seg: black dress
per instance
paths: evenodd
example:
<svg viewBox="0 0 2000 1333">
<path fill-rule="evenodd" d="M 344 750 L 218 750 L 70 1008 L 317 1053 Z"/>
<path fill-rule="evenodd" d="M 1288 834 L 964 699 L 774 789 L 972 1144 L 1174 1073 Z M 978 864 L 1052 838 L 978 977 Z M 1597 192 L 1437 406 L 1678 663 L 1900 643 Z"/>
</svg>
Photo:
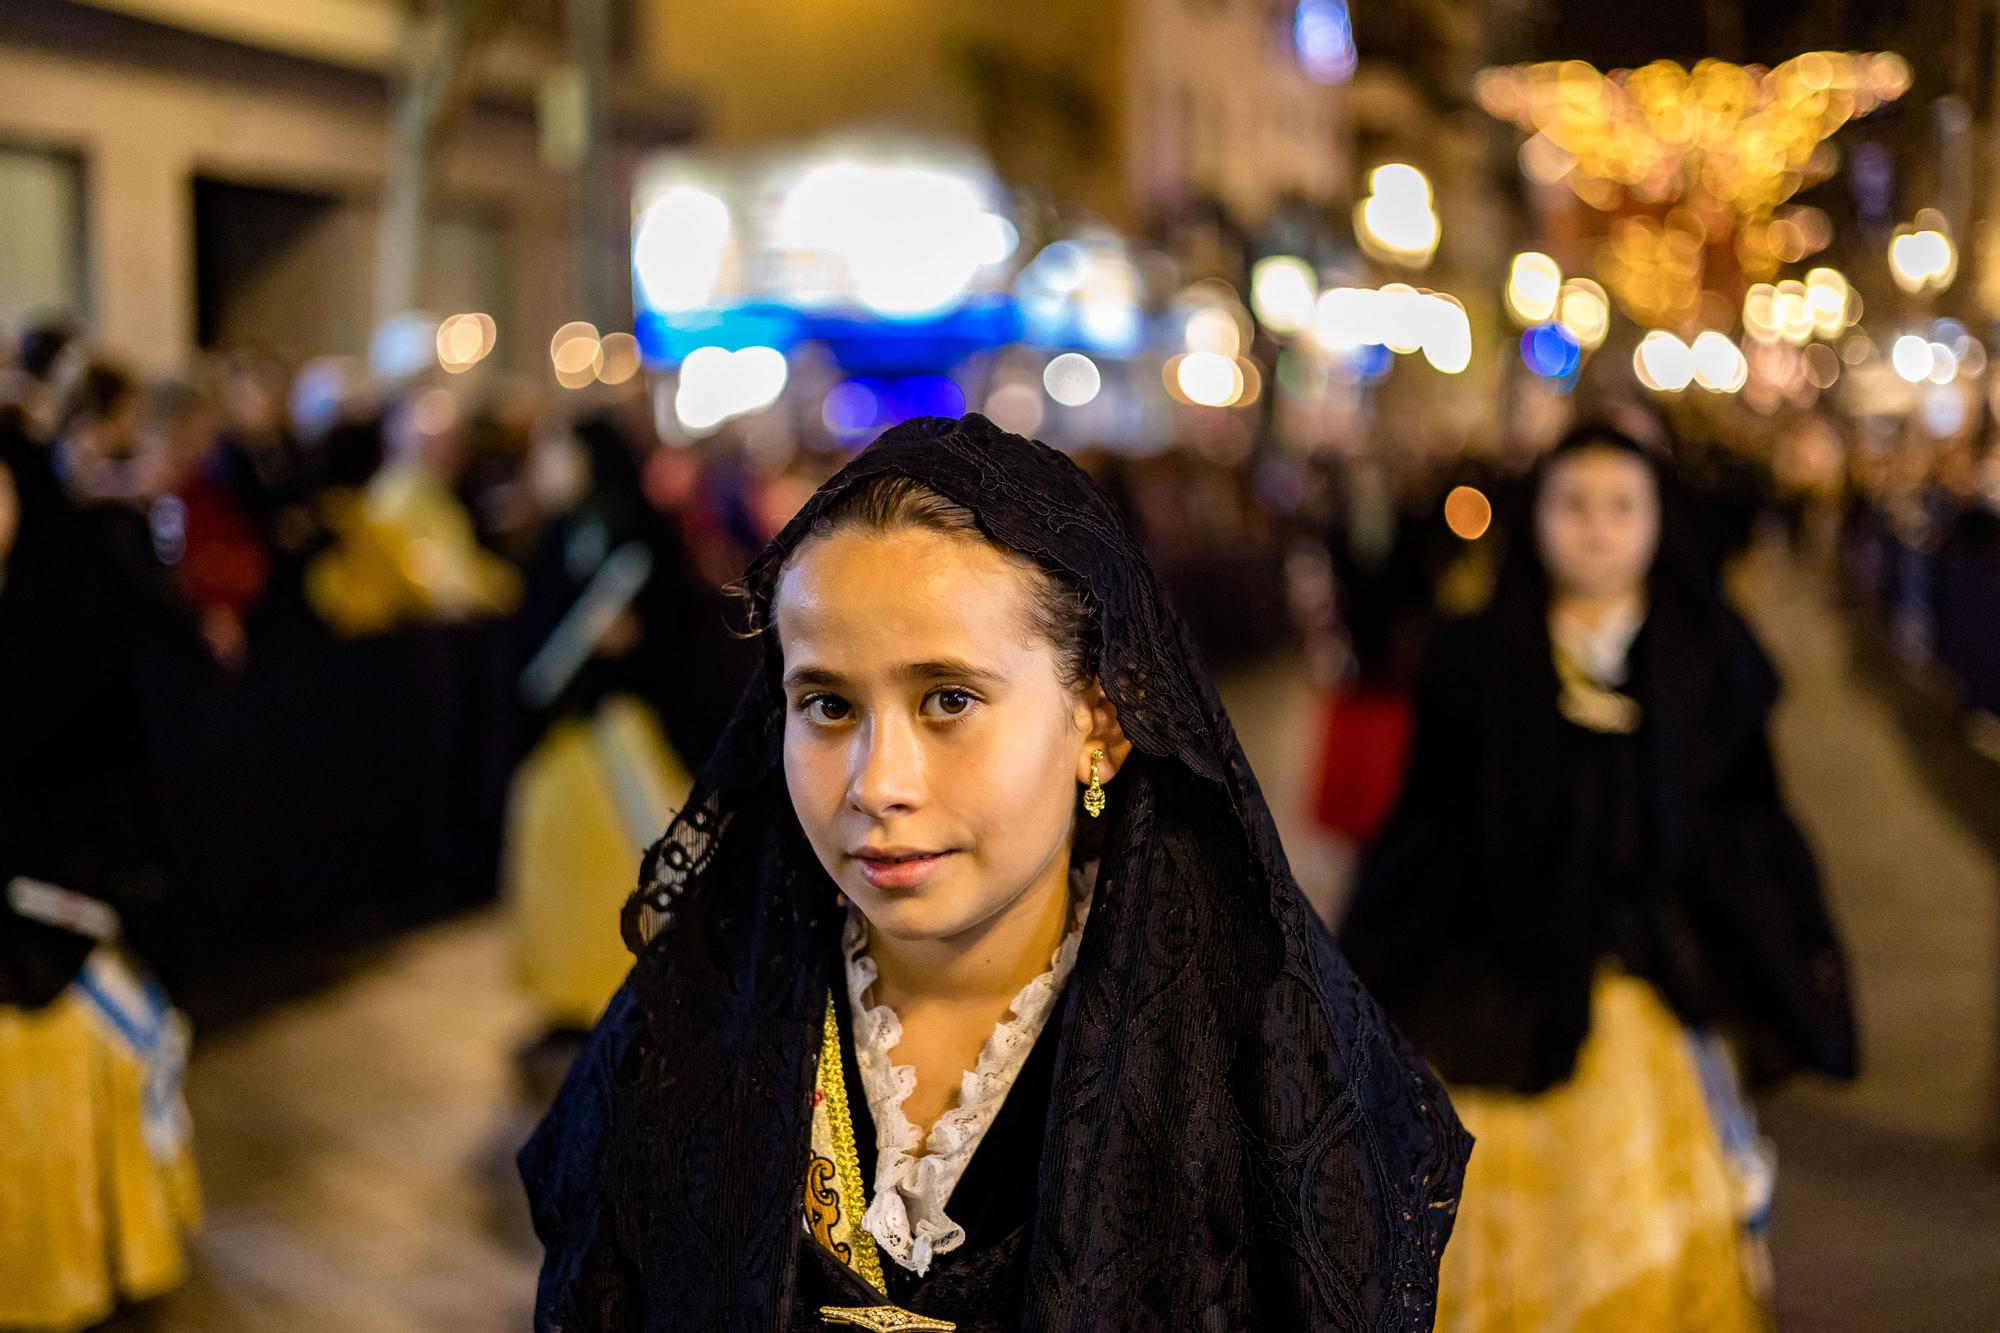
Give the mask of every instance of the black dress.
<svg viewBox="0 0 2000 1333">
<path fill-rule="evenodd" d="M 35 447 L 19 438 L 0 438 L 0 459 L 14 476 L 22 512 L 15 548 L 0 565 L 0 767 L 0 1003 L 37 1007 L 55 998 L 73 979 L 96 939 L 73 929 L 17 914 L 6 888 L 18 876 L 112 907 L 131 926 L 159 901 L 164 886 L 148 759 L 145 722 L 132 656 L 132 616 L 86 517 L 61 496 Z"/>
<path fill-rule="evenodd" d="M 1688 1026 L 1725 1029 L 1742 1041 L 1754 1082 L 1804 1068 L 1844 1077 L 1855 1070 L 1855 1036 L 1845 968 L 1811 854 L 1781 799 L 1765 733 L 1778 683 L 1769 663 L 1739 619 L 1718 602 L 1702 605 L 1662 588 L 1630 651 L 1629 693 L 1643 721 L 1632 735 L 1600 735 L 1564 718 L 1543 607 L 1500 603 L 1482 616 L 1446 627 L 1432 644 L 1418 687 L 1415 741 L 1399 807 L 1364 862 L 1341 942 L 1359 973 L 1450 1084 L 1539 1093 L 1568 1078 L 1588 1026 L 1592 977 L 1606 960 L 1649 982 Z"/>
<path fill-rule="evenodd" d="M 875 1292 L 846 1265 L 801 1231 L 799 1278 L 792 1329 L 822 1331 L 821 1306 L 869 1306 L 887 1302 L 915 1313 L 953 1321 L 961 1333 L 994 1333 L 1017 1326 L 1023 1302 L 1024 1254 L 1033 1219 L 1044 1125 L 1048 1111 L 1065 991 L 946 1204 L 951 1219 L 965 1230 L 964 1243 L 933 1260 L 927 1273 L 919 1277 L 884 1255 L 882 1266 L 888 1289 L 886 1295 Z M 850 1007 L 834 1004 L 843 1050 L 843 1071 L 860 1163 L 876 1161 L 876 1133 L 855 1054 Z"/>
</svg>

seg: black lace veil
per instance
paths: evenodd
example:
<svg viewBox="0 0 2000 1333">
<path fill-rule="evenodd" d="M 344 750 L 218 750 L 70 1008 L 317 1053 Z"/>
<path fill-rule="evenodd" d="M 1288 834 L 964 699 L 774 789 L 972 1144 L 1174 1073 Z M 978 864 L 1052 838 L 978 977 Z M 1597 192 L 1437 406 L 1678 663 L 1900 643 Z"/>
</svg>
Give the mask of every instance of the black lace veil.
<svg viewBox="0 0 2000 1333">
<path fill-rule="evenodd" d="M 885 474 L 907 475 L 971 510 L 991 539 L 1072 576 L 1096 609 L 1100 677 L 1134 751 L 1110 786 L 1096 894 L 1062 1021 L 1019 1328 L 1042 1330 L 1167 1329 L 1430 1329 L 1439 1256 L 1450 1229 L 1469 1145 L 1438 1084 L 1360 987 L 1292 879 L 1265 802 L 1186 631 L 1110 503 L 1066 456 L 971 417 L 917 420 L 892 429 L 828 481 L 751 568 L 753 588 L 849 487 Z M 794 818 L 782 774 L 783 698 L 775 646 L 753 678 L 688 804 L 647 857 L 623 923 L 637 962 L 520 1161 L 546 1252 L 536 1324 L 541 1329 L 743 1330 L 784 1328 L 801 1231 L 800 1193 L 821 1011 L 835 972 L 842 907 Z"/>
</svg>

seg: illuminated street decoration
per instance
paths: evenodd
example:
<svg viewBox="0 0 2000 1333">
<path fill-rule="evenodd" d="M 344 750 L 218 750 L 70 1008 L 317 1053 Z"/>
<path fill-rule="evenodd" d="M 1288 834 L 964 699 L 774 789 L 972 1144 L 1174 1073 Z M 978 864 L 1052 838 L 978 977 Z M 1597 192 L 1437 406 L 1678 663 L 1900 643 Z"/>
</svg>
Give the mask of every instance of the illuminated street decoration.
<svg viewBox="0 0 2000 1333">
<path fill-rule="evenodd" d="M 1404 163 L 1391 163 L 1375 168 L 1369 175 L 1369 196 L 1355 207 L 1355 236 L 1365 252 L 1377 261 L 1414 269 L 1428 267 L 1440 241 L 1441 229 L 1430 181 L 1417 167 Z"/>
<path fill-rule="evenodd" d="M 1512 257 L 1505 295 L 1508 308 L 1521 325 L 1530 326 L 1544 323 L 1556 316 L 1564 279 L 1560 267 L 1548 255 L 1537 252 L 1523 252 Z"/>
<path fill-rule="evenodd" d="M 1347 4 L 1342 0 L 1301 0 L 1294 13 L 1293 40 L 1301 67 L 1313 81 L 1328 85 L 1343 83 L 1353 75 L 1358 61 Z"/>
<path fill-rule="evenodd" d="M 1957 253 L 1943 216 L 1935 210 L 1926 209 L 1919 212 L 1914 226 L 1899 228 L 1889 244 L 1888 257 L 1892 278 L 1903 291 L 1914 294 L 1942 291 L 1950 285 L 1957 273 Z"/>
<path fill-rule="evenodd" d="M 1668 60 L 1606 74 L 1581 61 L 1549 62 L 1490 69 L 1480 75 L 1476 89 L 1483 108 L 1532 135 L 1522 151 L 1523 168 L 1544 185 L 1561 181 L 1592 208 L 1612 216 L 1597 262 L 1598 275 L 1628 313 L 1643 325 L 1690 326 L 1700 315 L 1704 286 L 1734 287 L 1727 272 L 1712 282 L 1709 269 L 1718 256 L 1750 281 L 1772 278 L 1780 264 L 1797 261 L 1825 247 L 1831 229 L 1817 209 L 1780 209 L 1803 186 L 1830 175 L 1838 160 L 1825 141 L 1849 121 L 1901 96 L 1911 84 L 1908 64 L 1897 54 L 1809 52 L 1770 69 L 1705 59 L 1690 70 Z M 1930 273 L 1937 248 L 1927 237 L 1910 256 Z"/>
<path fill-rule="evenodd" d="M 1767 216 L 1813 175 L 1819 145 L 1848 121 L 1900 96 L 1909 87 L 1910 69 L 1899 55 L 1812 52 L 1768 69 L 1706 59 L 1689 70 L 1671 61 L 1657 61 L 1638 70 L 1604 74 L 1582 61 L 1550 62 L 1487 70 L 1478 78 L 1478 99 L 1489 112 L 1540 135 L 1575 159 L 1569 175 L 1608 185 L 1640 204 L 1664 204 L 1683 199 L 1733 211 L 1740 218 Z M 1578 192 L 1599 207 L 1617 208 L 1623 201 L 1586 186 Z"/>
<path fill-rule="evenodd" d="M 1564 281 L 1558 301 L 1557 321 L 1582 350 L 1594 349 L 1603 343 L 1608 334 L 1610 311 L 1607 294 L 1599 284 L 1587 278 L 1578 277 Z"/>
<path fill-rule="evenodd" d="M 892 136 L 851 136 L 754 155 L 665 154 L 648 164 L 636 191 L 632 261 L 639 342 L 654 369 L 671 370 L 700 348 L 790 350 L 808 341 L 827 347 L 844 370 L 856 376 L 928 375 L 1021 336 L 1021 318 L 1009 285 L 1020 237 L 1008 215 L 1006 194 L 990 165 L 968 151 Z M 738 381 L 758 388 L 765 382 L 732 363 L 714 362 L 692 394 L 692 420 L 707 421 L 737 399 L 754 402 L 758 394 L 731 390 Z M 586 382 L 594 375 L 595 345 L 576 340 L 556 368 L 560 381 Z"/>
<path fill-rule="evenodd" d="M 1442 373 L 1456 376 L 1469 366 L 1472 355 L 1471 327 L 1463 303 L 1448 293 L 1426 291 L 1403 284 L 1390 284 L 1380 289 L 1334 287 L 1320 295 L 1309 331 L 1313 346 L 1323 355 L 1354 359 L 1366 349 L 1381 348 L 1399 356 L 1421 352 L 1427 362 Z"/>
</svg>

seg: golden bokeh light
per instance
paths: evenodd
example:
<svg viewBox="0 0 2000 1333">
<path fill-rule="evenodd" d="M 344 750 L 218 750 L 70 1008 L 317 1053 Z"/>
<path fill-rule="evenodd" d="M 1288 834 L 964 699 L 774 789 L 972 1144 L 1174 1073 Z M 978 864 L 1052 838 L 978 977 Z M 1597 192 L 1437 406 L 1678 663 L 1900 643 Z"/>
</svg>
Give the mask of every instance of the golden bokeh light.
<svg viewBox="0 0 2000 1333">
<path fill-rule="evenodd" d="M 1475 487 L 1462 485 L 1449 492 L 1444 503 L 1443 514 L 1448 527 L 1458 537 L 1467 541 L 1477 540 L 1486 533 L 1491 524 L 1493 513 L 1492 505 L 1486 496 Z"/>
</svg>

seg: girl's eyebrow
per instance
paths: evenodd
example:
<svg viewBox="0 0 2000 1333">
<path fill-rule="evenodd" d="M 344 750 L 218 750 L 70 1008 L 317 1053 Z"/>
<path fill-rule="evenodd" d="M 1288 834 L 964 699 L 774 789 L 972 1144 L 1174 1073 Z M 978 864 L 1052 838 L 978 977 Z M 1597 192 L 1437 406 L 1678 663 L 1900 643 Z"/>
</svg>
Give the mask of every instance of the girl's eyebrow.
<svg viewBox="0 0 2000 1333">
<path fill-rule="evenodd" d="M 958 680 L 991 685 L 1004 685 L 1008 677 L 958 658 L 941 658 L 902 664 L 891 669 L 891 676 L 900 681 L 916 683 L 938 680 Z M 787 671 L 783 682 L 786 689 L 809 687 L 840 688 L 849 684 L 846 678 L 828 669 L 804 663 Z"/>
</svg>

